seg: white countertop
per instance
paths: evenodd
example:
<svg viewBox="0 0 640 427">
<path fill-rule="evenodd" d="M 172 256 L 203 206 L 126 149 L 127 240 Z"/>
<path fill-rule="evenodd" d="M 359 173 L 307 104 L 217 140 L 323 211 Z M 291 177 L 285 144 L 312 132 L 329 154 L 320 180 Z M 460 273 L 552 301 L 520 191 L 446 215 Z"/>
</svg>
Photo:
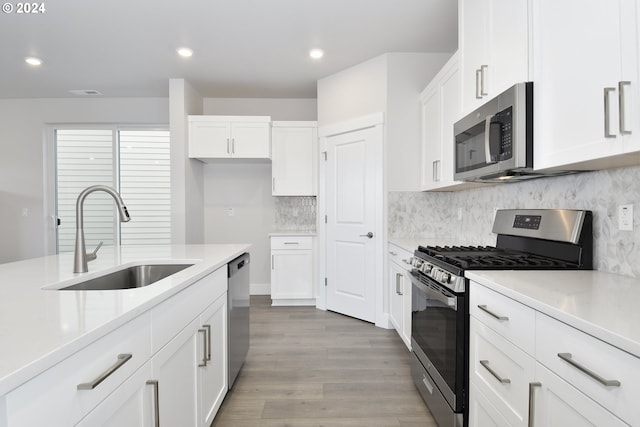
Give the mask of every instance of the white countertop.
<svg viewBox="0 0 640 427">
<path fill-rule="evenodd" d="M 640 358 L 640 279 L 595 271 L 506 271 L 466 271 L 466 277 L 496 291 L 613 345 L 635 356 Z"/>
<path fill-rule="evenodd" d="M 389 238 L 388 242 L 413 253 L 417 249 L 419 245 L 424 246 L 461 246 L 470 244 L 456 239 L 434 237 L 428 238 L 422 237 L 410 237 L 406 238 Z"/>
<path fill-rule="evenodd" d="M 317 232 L 315 231 L 309 230 L 293 231 L 289 230 L 283 230 L 279 231 L 274 231 L 270 233 L 269 232 L 269 237 L 290 236 L 316 236 Z"/>
<path fill-rule="evenodd" d="M 89 273 L 73 274 L 73 254 L 70 253 L 4 264 L 0 264 L 0 376 L 0 397 L 4 394 L 99 338 L 161 302 L 250 249 L 250 244 L 223 244 L 217 245 L 115 246 L 101 248 L 97 260 L 89 262 Z M 96 291 L 59 291 L 47 288 L 67 286 L 86 279 L 113 271 L 126 264 L 155 263 L 182 263 L 183 260 L 194 265 L 146 287 L 126 290 Z"/>
</svg>

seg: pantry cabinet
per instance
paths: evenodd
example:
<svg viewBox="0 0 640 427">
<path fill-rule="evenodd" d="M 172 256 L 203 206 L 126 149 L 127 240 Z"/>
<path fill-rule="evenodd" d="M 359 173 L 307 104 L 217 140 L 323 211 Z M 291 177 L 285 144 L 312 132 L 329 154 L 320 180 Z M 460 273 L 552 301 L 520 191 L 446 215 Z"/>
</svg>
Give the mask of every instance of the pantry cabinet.
<svg viewBox="0 0 640 427">
<path fill-rule="evenodd" d="M 596 169 L 638 163 L 638 157 L 626 155 L 640 151 L 639 81 L 638 54 L 638 14 L 636 2 L 632 0 L 594 0 L 585 5 L 579 1 L 561 2 L 550 0 L 533 1 L 533 29 L 535 36 L 533 43 L 534 117 L 535 152 L 534 165 L 535 169 Z"/>
<path fill-rule="evenodd" d="M 318 143 L 316 122 L 296 121 L 285 122 L 273 121 L 272 126 L 272 196 L 317 196 L 317 180 L 318 168 L 317 161 Z"/>
<path fill-rule="evenodd" d="M 462 109 L 465 114 L 517 83 L 529 80 L 529 20 L 528 10 L 530 0 L 459 0 L 459 51 L 461 55 Z M 584 7 L 579 4 L 573 4 L 577 8 Z"/>
<path fill-rule="evenodd" d="M 228 158 L 257 159 L 269 159 L 271 155 L 270 140 L 271 131 L 270 126 L 271 118 L 267 116 L 219 116 L 193 115 L 188 117 L 189 133 L 189 158 L 194 158 L 205 161 Z"/>
<path fill-rule="evenodd" d="M 410 266 L 407 261 L 411 258 L 411 253 L 400 247 L 390 243 L 388 248 L 389 256 L 389 280 L 388 284 L 389 298 L 389 319 L 408 349 L 411 349 L 411 294 L 412 286 L 410 276 Z"/>
<path fill-rule="evenodd" d="M 640 417 L 634 406 L 640 396 L 640 359 L 525 305 L 472 281 L 470 291 L 470 376 L 469 426 L 541 426 L 559 425 L 608 427 L 612 426 L 639 425 Z"/>
<path fill-rule="evenodd" d="M 313 236 L 286 235 L 271 236 L 271 293 L 272 305 L 315 305 L 314 267 L 313 246 Z"/>
</svg>

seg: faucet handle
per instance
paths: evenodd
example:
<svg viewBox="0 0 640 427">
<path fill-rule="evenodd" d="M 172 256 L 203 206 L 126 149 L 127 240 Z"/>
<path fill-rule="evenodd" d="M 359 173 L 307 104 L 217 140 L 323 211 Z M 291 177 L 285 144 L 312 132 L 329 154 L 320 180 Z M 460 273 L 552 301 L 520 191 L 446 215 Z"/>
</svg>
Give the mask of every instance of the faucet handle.
<svg viewBox="0 0 640 427">
<path fill-rule="evenodd" d="M 87 261 L 95 260 L 97 258 L 97 254 L 98 250 L 102 247 L 103 243 L 103 241 L 100 241 L 92 253 L 87 253 L 86 255 Z"/>
</svg>

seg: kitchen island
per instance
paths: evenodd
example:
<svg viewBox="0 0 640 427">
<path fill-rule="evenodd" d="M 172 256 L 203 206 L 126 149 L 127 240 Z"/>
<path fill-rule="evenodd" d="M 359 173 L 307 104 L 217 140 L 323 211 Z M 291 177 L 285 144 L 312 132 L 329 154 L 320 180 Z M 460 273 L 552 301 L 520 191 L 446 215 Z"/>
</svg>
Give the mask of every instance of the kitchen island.
<svg viewBox="0 0 640 427">
<path fill-rule="evenodd" d="M 251 248 L 246 244 L 224 244 L 220 245 L 184 245 L 105 247 L 98 254 L 98 259 L 89 263 L 89 273 L 73 274 L 73 254 L 63 254 L 0 265 L 0 422 L 0 426 L 10 425 L 12 409 L 19 400 L 9 397 L 28 389 L 30 385 L 90 347 L 104 343 L 103 348 L 116 347 L 118 334 L 130 327 L 121 337 L 133 337 L 131 345 L 139 345 L 141 350 L 122 366 L 154 366 L 150 358 L 162 353 L 162 347 L 171 345 L 174 333 L 179 335 L 184 327 L 202 312 L 207 315 L 207 306 L 219 300 L 219 313 L 226 313 L 226 267 L 227 263 Z M 132 289 L 79 291 L 57 290 L 84 280 L 103 275 L 129 265 L 162 264 L 194 264 L 187 268 L 145 287 Z M 85 396 L 100 389 L 84 391 L 77 390 L 74 384 L 72 392 L 80 395 L 81 403 L 77 407 L 62 410 L 83 415 L 90 409 Z M 197 324 L 191 344 L 184 347 L 202 351 L 200 343 L 211 345 L 211 332 L 200 334 Z M 87 381 L 105 369 L 93 368 Z M 117 381 L 108 378 L 102 388 L 108 390 L 109 381 Z M 226 327 L 226 319 L 221 318 L 221 330 Z M 120 374 L 123 382 L 127 374 Z M 97 399 L 98 404 L 106 396 Z"/>
</svg>

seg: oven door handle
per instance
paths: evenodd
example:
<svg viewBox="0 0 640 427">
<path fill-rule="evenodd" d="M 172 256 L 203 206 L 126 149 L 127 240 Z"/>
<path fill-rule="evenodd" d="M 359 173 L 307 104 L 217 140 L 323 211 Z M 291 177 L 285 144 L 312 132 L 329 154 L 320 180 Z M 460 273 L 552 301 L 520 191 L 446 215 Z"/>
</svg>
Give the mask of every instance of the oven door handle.
<svg viewBox="0 0 640 427">
<path fill-rule="evenodd" d="M 419 281 L 414 272 L 410 273 L 412 283 L 431 298 L 440 302 L 456 311 L 457 311 L 457 300 L 455 296 L 450 297 L 444 294 L 433 289 Z"/>
</svg>

